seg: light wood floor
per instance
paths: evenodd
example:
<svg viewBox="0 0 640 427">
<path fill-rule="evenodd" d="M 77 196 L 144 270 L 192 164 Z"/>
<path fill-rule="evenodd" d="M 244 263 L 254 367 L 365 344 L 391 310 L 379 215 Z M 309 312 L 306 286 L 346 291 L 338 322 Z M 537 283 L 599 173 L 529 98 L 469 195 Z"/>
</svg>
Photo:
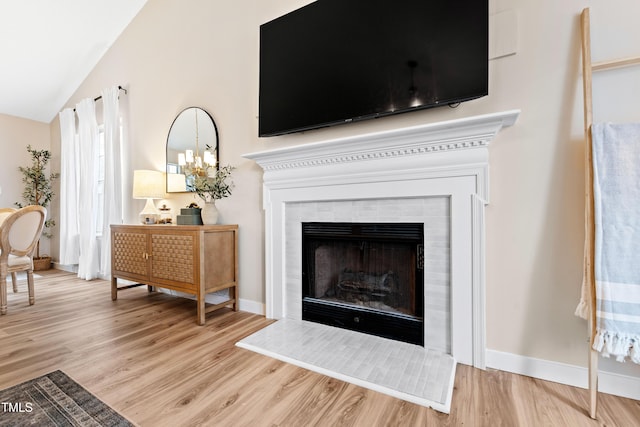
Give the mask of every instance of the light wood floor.
<svg viewBox="0 0 640 427">
<path fill-rule="evenodd" d="M 57 369 L 62 370 L 122 414 L 142 426 L 390 426 L 632 426 L 640 424 L 640 402 L 600 393 L 599 421 L 590 420 L 586 413 L 588 391 L 498 371 L 482 371 L 459 364 L 457 370 L 451 415 L 447 415 L 320 375 L 234 346 L 235 342 L 270 323 L 264 317 L 225 309 L 208 315 L 206 326 L 195 325 L 195 302 L 138 288 L 121 292 L 116 302 L 111 302 L 109 283 L 105 281 L 85 282 L 68 273 L 52 270 L 36 280 L 36 304 L 29 307 L 25 282 L 21 283 L 18 294 L 9 293 L 8 315 L 0 317 L 0 389 Z"/>
</svg>

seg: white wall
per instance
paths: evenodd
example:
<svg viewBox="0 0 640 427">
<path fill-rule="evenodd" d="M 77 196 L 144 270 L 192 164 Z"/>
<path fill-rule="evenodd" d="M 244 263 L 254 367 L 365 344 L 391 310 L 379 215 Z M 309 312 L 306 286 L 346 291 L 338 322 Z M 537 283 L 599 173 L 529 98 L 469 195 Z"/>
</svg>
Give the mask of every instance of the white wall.
<svg viewBox="0 0 640 427">
<path fill-rule="evenodd" d="M 129 173 L 138 168 L 164 169 L 166 136 L 174 116 L 187 106 L 201 106 L 213 116 L 220 131 L 220 161 L 238 166 L 234 196 L 219 203 L 222 222 L 240 224 L 240 298 L 264 303 L 264 279 L 263 222 L 260 167 L 240 156 L 244 153 L 405 126 L 512 109 L 523 110 L 516 125 L 501 132 L 491 147 L 491 198 L 487 213 L 487 342 L 490 349 L 512 355 L 582 366 L 587 365 L 586 323 L 573 315 L 580 293 L 583 234 L 583 160 L 579 14 L 583 7 L 592 7 L 594 60 L 639 54 L 640 29 L 636 24 L 640 4 L 634 0 L 588 1 L 559 1 L 490 0 L 490 14 L 512 10 L 517 17 L 517 54 L 490 61 L 490 96 L 463 104 L 457 109 L 442 108 L 292 135 L 263 139 L 257 138 L 258 25 L 310 2 L 301 0 L 239 0 L 231 2 L 155 0 L 148 3 L 74 95 L 68 105 L 98 94 L 102 87 L 118 83 L 130 89 L 127 98 L 130 124 Z M 612 71 L 595 79 L 596 120 L 630 120 L 638 110 L 635 101 L 640 93 L 637 70 Z M 175 209 L 193 200 L 187 194 L 167 200 Z M 51 125 L 54 151 L 60 150 L 56 119 Z M 143 204 L 137 200 L 128 214 L 130 222 Z M 623 367 L 628 374 L 640 378 L 638 366 Z"/>
</svg>

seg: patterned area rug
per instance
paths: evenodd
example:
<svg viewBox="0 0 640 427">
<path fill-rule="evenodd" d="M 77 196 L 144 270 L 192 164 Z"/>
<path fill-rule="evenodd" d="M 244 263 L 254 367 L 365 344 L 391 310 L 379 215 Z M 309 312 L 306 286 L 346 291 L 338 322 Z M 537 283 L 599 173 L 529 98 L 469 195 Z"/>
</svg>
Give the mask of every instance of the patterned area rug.
<svg viewBox="0 0 640 427">
<path fill-rule="evenodd" d="M 92 426 L 130 426 L 134 425 L 89 392 L 59 370 L 0 391 L 0 426 Z"/>
</svg>

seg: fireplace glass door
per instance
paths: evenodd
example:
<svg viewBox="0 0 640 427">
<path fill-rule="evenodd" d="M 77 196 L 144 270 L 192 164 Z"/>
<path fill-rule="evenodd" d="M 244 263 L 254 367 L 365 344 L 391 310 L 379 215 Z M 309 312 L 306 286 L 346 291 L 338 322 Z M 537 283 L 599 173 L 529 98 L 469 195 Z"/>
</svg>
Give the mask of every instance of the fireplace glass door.
<svg viewBox="0 0 640 427">
<path fill-rule="evenodd" d="M 302 223 L 303 267 L 303 319 L 421 345 L 424 343 L 424 328 L 423 323 L 424 295 L 423 246 L 424 238 L 423 223 Z"/>
</svg>

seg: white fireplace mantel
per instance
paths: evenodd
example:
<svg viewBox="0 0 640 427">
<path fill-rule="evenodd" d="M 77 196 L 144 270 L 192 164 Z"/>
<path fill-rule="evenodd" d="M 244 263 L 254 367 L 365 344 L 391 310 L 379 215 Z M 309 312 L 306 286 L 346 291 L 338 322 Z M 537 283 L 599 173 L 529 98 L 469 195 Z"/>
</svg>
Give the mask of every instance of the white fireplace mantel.
<svg viewBox="0 0 640 427">
<path fill-rule="evenodd" d="M 266 278 L 266 315 L 270 318 L 296 318 L 298 309 L 288 289 L 300 278 L 291 266 L 298 262 L 298 253 L 290 246 L 295 237 L 286 234 L 296 228 L 286 224 L 287 207 L 294 204 L 355 201 L 405 200 L 409 202 L 430 197 L 445 197 L 449 200 L 451 237 L 450 246 L 451 278 L 450 351 L 457 361 L 484 369 L 485 335 L 484 284 L 484 208 L 489 200 L 488 164 L 489 160 L 488 146 L 502 128 L 513 125 L 519 114 L 518 110 L 502 112 L 337 139 L 247 154 L 243 157 L 256 161 L 264 170 L 265 248 Z"/>
<path fill-rule="evenodd" d="M 518 109 L 503 112 L 483 115 L 342 138 L 283 148 L 246 154 L 242 156 L 256 161 L 264 170 L 264 183 L 271 185 L 281 181 L 285 187 L 290 179 L 303 179 L 314 180 L 317 175 L 327 179 L 326 170 L 316 168 L 323 166 L 336 167 L 344 166 L 350 169 L 357 163 L 358 173 L 381 173 L 377 161 L 386 159 L 385 170 L 395 168 L 389 161 L 394 161 L 404 171 L 410 158 L 417 159 L 413 164 L 418 168 L 430 167 L 434 168 L 451 166 L 455 164 L 487 163 L 487 147 L 501 129 L 514 124 L 520 112 Z M 443 153 L 455 154 L 452 156 L 442 156 Z M 422 157 L 428 154 L 432 156 Z"/>
</svg>

